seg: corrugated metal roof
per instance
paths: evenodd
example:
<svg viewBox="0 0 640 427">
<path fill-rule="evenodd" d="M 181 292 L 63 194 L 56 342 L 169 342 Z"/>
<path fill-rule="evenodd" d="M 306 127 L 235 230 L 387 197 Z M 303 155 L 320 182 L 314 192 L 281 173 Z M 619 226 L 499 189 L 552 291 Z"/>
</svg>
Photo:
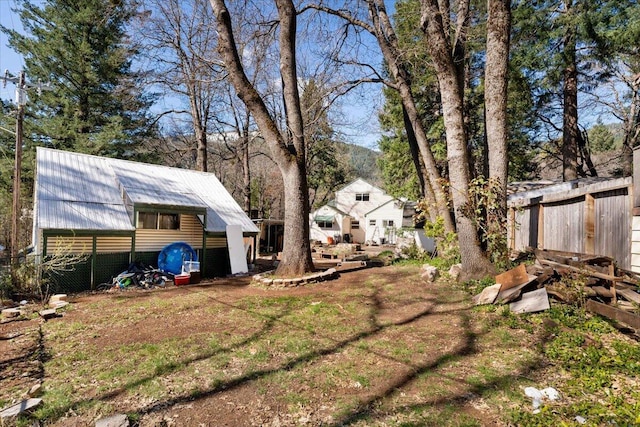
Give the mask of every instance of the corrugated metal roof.
<svg viewBox="0 0 640 427">
<path fill-rule="evenodd" d="M 81 154 L 39 147 L 37 151 L 37 178 L 36 182 L 37 226 L 42 229 L 105 230 L 134 230 L 132 219 L 126 211 L 121 190 L 125 192 L 134 205 L 138 204 L 206 209 L 207 215 L 206 232 L 225 232 L 227 224 L 240 224 L 244 232 L 259 232 L 257 228 L 215 176 L 208 173 Z"/>
</svg>

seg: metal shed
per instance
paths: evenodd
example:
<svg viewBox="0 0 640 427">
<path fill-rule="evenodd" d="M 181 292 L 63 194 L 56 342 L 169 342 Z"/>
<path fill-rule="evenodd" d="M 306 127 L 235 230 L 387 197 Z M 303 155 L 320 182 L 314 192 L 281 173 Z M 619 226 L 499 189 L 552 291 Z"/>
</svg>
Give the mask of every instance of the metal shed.
<svg viewBox="0 0 640 427">
<path fill-rule="evenodd" d="M 36 254 L 46 256 L 61 246 L 72 252 L 90 255 L 86 265 L 79 265 L 72 274 L 65 274 L 63 287 L 70 291 L 89 289 L 97 284 L 105 281 L 135 260 L 155 265 L 158 253 L 167 243 L 184 240 L 198 251 L 204 277 L 228 274 L 229 268 L 226 235 L 226 225 L 240 225 L 246 239 L 255 246 L 255 237 L 259 231 L 214 174 L 38 147 L 36 154 L 36 170 L 34 204 L 33 246 Z"/>
</svg>

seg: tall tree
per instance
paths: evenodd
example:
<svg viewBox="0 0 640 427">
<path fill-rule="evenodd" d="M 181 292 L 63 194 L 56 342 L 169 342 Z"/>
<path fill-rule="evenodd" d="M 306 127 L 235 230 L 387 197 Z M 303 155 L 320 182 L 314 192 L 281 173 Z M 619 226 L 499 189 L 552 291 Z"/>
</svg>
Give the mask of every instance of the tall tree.
<svg viewBox="0 0 640 427">
<path fill-rule="evenodd" d="M 547 127 L 550 141 L 555 141 L 560 133 L 562 142 L 560 150 L 563 162 L 563 179 L 571 180 L 590 171 L 588 154 L 589 150 L 584 147 L 586 142 L 580 131 L 581 112 L 586 102 L 594 99 L 599 103 L 610 103 L 611 98 L 596 89 L 604 81 L 610 81 L 610 77 L 625 63 L 621 56 L 623 51 L 629 52 L 629 46 L 635 46 L 632 14 L 638 9 L 637 0 L 564 0 L 560 2 L 543 0 L 536 2 L 513 0 L 514 26 L 512 48 L 514 63 L 529 80 L 531 91 L 536 100 L 536 113 Z M 592 121 L 596 105 L 592 104 L 586 117 Z"/>
<path fill-rule="evenodd" d="M 292 0 L 275 0 L 279 29 L 278 45 L 280 57 L 279 61 L 283 98 L 286 114 L 286 130 L 280 131 L 272 113 L 268 109 L 262 96 L 248 78 L 239 55 L 232 26 L 231 14 L 224 0 L 210 0 L 216 17 L 220 52 L 228 72 L 229 78 L 239 96 L 253 115 L 263 137 L 269 146 L 271 153 L 281 172 L 286 190 L 285 195 L 285 222 L 282 260 L 276 272 L 283 275 L 300 274 L 313 270 L 309 237 L 309 211 L 308 188 L 306 173 L 306 150 L 304 128 L 298 86 L 296 55 L 296 44 L 297 12 Z"/>
<path fill-rule="evenodd" d="M 385 3 L 381 0 L 366 0 L 364 4 L 368 13 L 369 21 L 362 19 L 356 6 L 353 10 L 343 9 L 335 9 L 322 5 L 311 5 L 317 9 L 342 18 L 351 25 L 355 26 L 374 36 L 380 48 L 391 79 L 383 80 L 386 85 L 398 91 L 406 116 L 406 123 L 410 128 L 410 134 L 416 137 L 408 139 L 409 144 L 415 144 L 414 151 L 420 153 L 422 162 L 413 164 L 425 166 L 418 173 L 423 173 L 425 193 L 427 201 L 430 220 L 435 221 L 438 216 L 443 219 L 446 231 L 454 231 L 453 219 L 449 209 L 448 197 L 440 182 L 441 175 L 436 163 L 425 128 L 421 120 L 419 109 L 412 91 L 411 78 L 406 66 L 391 19 L 387 12 Z"/>
<path fill-rule="evenodd" d="M 507 212 L 508 144 L 507 110 L 508 100 L 508 72 L 509 44 L 511 24 L 511 0 L 487 0 L 488 17 L 487 22 L 486 58 L 484 81 L 485 91 L 485 123 L 487 144 L 489 177 L 493 182 L 491 187 L 497 202 L 494 206 L 487 206 L 487 233 L 490 239 L 495 245 L 495 249 L 502 248 L 503 254 L 506 258 L 507 236 L 506 218 Z"/>
<path fill-rule="evenodd" d="M 208 171 L 207 154 L 207 137 L 210 129 L 211 111 L 220 92 L 218 88 L 222 75 L 222 70 L 213 57 L 217 39 L 215 32 L 209 23 L 213 20 L 211 9 L 206 0 L 194 0 L 187 2 L 176 0 L 163 1 L 151 0 L 144 5 L 149 8 L 148 18 L 142 20 L 141 32 L 144 57 L 148 58 L 153 69 L 152 82 L 164 91 L 165 95 L 185 102 L 188 107 L 185 111 L 175 107 L 162 113 L 176 116 L 185 113 L 190 117 L 191 126 L 196 144 L 196 170 Z"/>
<path fill-rule="evenodd" d="M 306 156 L 306 166 L 308 182 L 310 193 L 310 207 L 318 207 L 326 203 L 331 195 L 351 178 L 351 169 L 347 160 L 347 150 L 344 144 L 338 142 L 336 133 L 330 122 L 328 110 L 331 105 L 328 101 L 331 97 L 327 88 L 319 80 L 311 79 L 301 85 L 301 106 L 305 129 L 305 135 L 307 151 Z"/>
<path fill-rule="evenodd" d="M 148 115 L 150 98 L 143 94 L 139 82 L 140 76 L 133 71 L 131 64 L 135 52 L 128 43 L 126 26 L 136 11 L 131 4 L 125 1 L 89 0 L 81 2 L 66 0 L 46 0 L 42 7 L 28 1 L 22 2 L 17 10 L 24 28 L 24 34 L 3 27 L 2 31 L 9 35 L 9 45 L 24 57 L 27 77 L 31 80 L 50 83 L 52 89 L 32 96 L 28 108 L 28 114 L 34 126 L 33 138 L 51 146 L 102 155 L 131 157 L 135 155 L 141 141 L 151 135 L 154 129 Z"/>
<path fill-rule="evenodd" d="M 463 89 L 465 78 L 464 72 L 465 40 L 469 23 L 469 0 L 457 1 L 457 9 L 454 15 L 448 3 L 435 0 L 422 0 L 422 11 L 421 18 L 423 30 L 427 36 L 429 52 L 437 76 L 441 98 L 447 146 L 447 154 L 450 182 L 464 276 L 468 278 L 482 277 L 494 270 L 481 246 L 474 219 L 462 213 L 469 203 L 470 166 L 465 122 Z M 454 26 L 453 38 L 450 34 L 450 22 Z"/>
</svg>

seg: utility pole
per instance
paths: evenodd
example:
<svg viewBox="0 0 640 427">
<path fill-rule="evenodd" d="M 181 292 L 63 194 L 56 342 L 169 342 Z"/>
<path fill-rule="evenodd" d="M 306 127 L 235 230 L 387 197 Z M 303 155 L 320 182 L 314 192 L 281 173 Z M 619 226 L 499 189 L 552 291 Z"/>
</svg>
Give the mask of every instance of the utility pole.
<svg viewBox="0 0 640 427">
<path fill-rule="evenodd" d="M 16 87 L 16 101 L 18 106 L 16 124 L 14 169 L 13 190 L 12 225 L 11 236 L 11 264 L 17 263 L 18 259 L 19 241 L 19 226 L 20 212 L 21 170 L 22 156 L 23 134 L 24 108 L 26 101 L 25 72 L 21 70 L 18 83 Z"/>
<path fill-rule="evenodd" d="M 12 225 L 10 243 L 10 262 L 12 266 L 18 262 L 19 246 L 19 239 L 21 208 L 20 204 L 21 182 L 23 135 L 24 110 L 27 99 L 27 89 L 32 88 L 36 88 L 39 94 L 42 89 L 48 89 L 49 85 L 43 85 L 40 83 L 32 85 L 27 84 L 24 71 L 20 72 L 18 77 L 10 76 L 7 69 L 2 79 L 5 87 L 8 80 L 16 85 L 16 96 L 15 101 L 17 105 L 17 111 L 15 131 L 15 149 L 13 185 Z"/>
</svg>

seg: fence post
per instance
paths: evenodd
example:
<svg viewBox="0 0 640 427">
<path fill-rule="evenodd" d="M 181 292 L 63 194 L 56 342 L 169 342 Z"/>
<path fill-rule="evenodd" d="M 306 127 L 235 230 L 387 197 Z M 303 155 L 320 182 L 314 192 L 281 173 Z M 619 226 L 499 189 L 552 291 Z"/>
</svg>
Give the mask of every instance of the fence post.
<svg viewBox="0 0 640 427">
<path fill-rule="evenodd" d="M 584 231 L 585 235 L 584 248 L 586 254 L 595 254 L 595 199 L 592 194 L 587 193 L 585 196 L 585 201 L 584 224 L 585 229 Z"/>
<path fill-rule="evenodd" d="M 537 248 L 542 250 L 544 247 L 544 206 L 541 199 L 538 205 L 538 219 L 537 242 Z"/>
</svg>

